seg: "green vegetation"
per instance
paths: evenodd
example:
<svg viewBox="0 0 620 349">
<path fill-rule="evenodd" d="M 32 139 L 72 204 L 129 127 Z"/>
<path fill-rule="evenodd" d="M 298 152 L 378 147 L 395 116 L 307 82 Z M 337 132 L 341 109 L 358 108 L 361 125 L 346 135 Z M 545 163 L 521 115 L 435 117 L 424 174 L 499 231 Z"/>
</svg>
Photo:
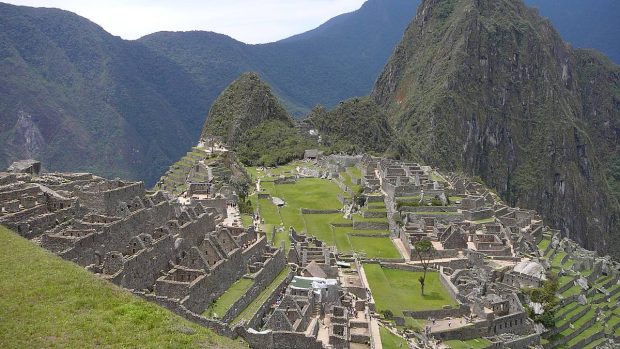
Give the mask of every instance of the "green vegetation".
<svg viewBox="0 0 620 349">
<path fill-rule="evenodd" d="M 547 275 L 548 280 L 545 280 L 542 287 L 538 288 L 528 288 L 521 290 L 528 295 L 533 302 L 540 303 L 543 305 L 544 313 L 541 315 L 536 315 L 529 309 L 529 316 L 535 321 L 543 324 L 545 327 L 550 328 L 555 327 L 556 323 L 555 316 L 555 308 L 559 300 L 557 296 L 557 292 L 559 287 L 559 282 L 557 276 L 554 274 Z"/>
<path fill-rule="evenodd" d="M 264 122 L 240 136 L 238 145 L 235 149 L 240 161 L 246 165 L 251 166 L 275 166 L 285 164 L 303 157 L 304 150 L 318 147 L 316 143 L 300 135 L 297 129 L 282 121 L 278 120 Z"/>
<path fill-rule="evenodd" d="M 380 109 L 373 99 L 369 97 L 355 98 L 342 102 L 329 112 L 322 107 L 315 107 L 308 117 L 310 122 L 320 131 L 324 144 L 331 147 L 333 151 L 354 153 L 365 152 L 376 152 L 381 153 L 386 151 L 393 136 L 393 132 L 388 122 L 388 118 L 384 111 Z"/>
<path fill-rule="evenodd" d="M 394 334 L 387 329 L 383 325 L 378 329 L 380 330 L 381 342 L 384 349 L 402 349 L 408 347 L 407 341 L 403 338 Z"/>
<path fill-rule="evenodd" d="M 363 254 L 366 258 L 389 259 L 399 259 L 401 257 L 390 238 L 386 237 L 360 236 L 349 236 L 348 238 L 351 246 L 351 250 Z M 341 252 L 341 244 L 337 244 L 338 250 Z M 342 250 L 342 251 L 346 251 L 346 249 Z"/>
<path fill-rule="evenodd" d="M 234 283 L 226 292 L 213 302 L 209 308 L 203 313 L 204 316 L 209 317 L 215 317 L 219 318 L 223 317 L 233 304 L 252 287 L 253 283 L 254 283 L 252 279 L 242 278 Z"/>
<path fill-rule="evenodd" d="M 237 143 L 237 137 L 267 121 L 282 121 L 286 126 L 293 127 L 291 118 L 272 93 L 270 87 L 262 81 L 257 73 L 245 73 L 227 87 L 213 104 L 200 138 L 218 137 L 228 144 L 233 145 Z"/>
<path fill-rule="evenodd" d="M 583 93 L 575 95 L 565 88 L 567 80 L 555 55 L 544 48 L 562 44 L 562 39 L 549 23 L 535 13 L 527 10 L 523 2 L 504 0 L 479 2 L 474 10 L 468 0 L 447 0 L 423 3 L 426 16 L 417 18 L 405 33 L 400 44 L 377 81 L 372 96 L 388 113 L 391 126 L 399 131 L 392 147 L 394 155 L 473 175 L 476 182 L 489 183 L 509 205 L 537 209 L 548 217 L 566 217 L 565 225 L 577 233 L 574 238 L 589 247 L 594 247 L 617 258 L 620 254 L 617 232 L 620 223 L 612 218 L 620 213 L 618 202 L 612 194 L 618 187 L 620 150 L 614 137 L 606 137 L 606 127 L 619 127 L 620 79 L 608 77 L 618 77 L 620 69 L 604 58 L 587 50 L 575 50 L 567 46 L 562 53 L 575 62 L 571 72 L 575 89 Z M 539 91 L 561 91 L 555 100 L 543 98 L 527 102 L 527 110 L 518 98 L 496 99 L 487 103 L 506 80 L 511 80 L 513 68 L 510 62 L 515 56 L 510 52 L 519 52 L 519 64 L 536 64 L 555 72 L 550 80 L 542 72 L 529 76 L 527 82 L 517 84 L 518 95 L 532 95 Z M 548 170 L 555 167 L 554 160 L 547 155 L 564 139 L 573 139 L 576 146 L 571 151 L 561 173 Z M 483 126 L 496 124 L 513 137 L 514 144 L 502 144 L 489 149 L 480 144 L 501 144 L 495 131 L 486 133 Z M 480 28 L 485 34 L 475 37 L 475 45 L 465 45 L 454 32 L 470 33 L 472 28 Z M 563 199 L 568 205 L 558 205 L 552 200 L 540 200 L 548 193 L 563 192 L 566 185 L 573 189 Z M 493 57 L 481 56 L 473 47 L 494 47 L 498 55 Z M 591 216 L 575 215 L 574 212 L 590 212 L 593 202 L 598 209 Z M 485 76 L 490 84 L 482 85 L 471 76 Z M 581 170 L 584 157 L 591 165 L 587 173 Z M 472 57 L 481 61 L 473 68 L 469 68 Z M 591 110 L 607 110 L 593 116 Z M 513 154 L 513 149 L 520 149 L 518 159 Z M 463 148 L 462 152 L 454 151 L 457 144 Z M 416 29 L 423 26 L 428 29 L 421 33 Z M 472 132 L 479 132 L 480 138 L 472 137 Z M 510 168 L 509 173 L 496 170 Z M 537 56 L 531 52 L 545 52 Z M 602 238 L 606 244 L 598 243 Z"/>
<path fill-rule="evenodd" d="M 302 208 L 318 210 L 338 210 L 342 208 L 342 204 L 338 200 L 338 194 L 343 193 L 336 184 L 331 181 L 317 178 L 302 178 L 294 184 L 285 184 L 276 186 L 276 192 L 275 196 L 282 198 L 290 205 L 296 208 Z"/>
<path fill-rule="evenodd" d="M 227 87 L 214 103 L 210 111 L 201 135 L 201 139 L 220 139 L 235 151 L 240 161 L 249 166 L 274 166 L 288 163 L 293 160 L 301 158 L 305 149 L 317 147 L 316 143 L 300 135 L 291 118 L 275 96 L 271 92 L 270 87 L 259 79 L 257 73 L 246 73 Z"/>
<path fill-rule="evenodd" d="M 414 247 L 415 254 L 422 265 L 424 270 L 422 275 L 418 279 L 421 289 L 421 293 L 423 297 L 424 295 L 425 283 L 430 262 L 434 257 L 436 252 L 434 247 L 431 241 L 427 239 L 423 239 L 415 242 Z"/>
<path fill-rule="evenodd" d="M 276 233 L 273 245 L 278 246 L 283 240 L 288 249 L 289 241 L 288 229 L 291 225 L 299 232 L 304 232 L 321 240 L 330 245 L 337 247 L 338 251 L 345 253 L 359 252 L 368 258 L 391 259 L 399 259 L 400 255 L 390 238 L 376 235 L 388 235 L 389 231 L 353 231 L 352 227 L 334 227 L 333 224 L 347 224 L 352 225 L 354 221 L 343 218 L 342 213 L 320 214 L 302 214 L 302 209 L 321 210 L 339 210 L 343 207 L 338 198 L 338 194 L 344 194 L 334 182 L 325 179 L 309 178 L 301 178 L 294 184 L 276 184 L 266 181 L 270 178 L 263 171 L 249 170 L 258 178 L 263 178 L 261 185 L 263 192 L 282 199 L 286 202 L 285 206 L 278 208 L 268 199 L 258 199 L 258 207 L 262 218 L 265 222 L 263 228 L 271 238 L 272 226 L 279 227 L 283 224 L 285 231 Z M 286 174 L 296 167 L 296 163 L 287 166 L 268 170 L 269 174 L 274 175 Z M 387 222 L 387 218 L 377 218 L 365 219 L 359 215 L 355 215 L 355 220 L 374 222 Z M 384 203 L 377 203 L 375 210 L 385 209 Z M 366 235 L 353 237 L 352 233 Z"/>
<path fill-rule="evenodd" d="M 162 308 L 138 298 L 106 281 L 101 280 L 82 268 L 59 258 L 4 228 L 0 227 L 0 287 L 0 315 L 12 321 L 0 321 L 0 342 L 4 348 L 51 347 L 108 347 L 179 348 L 183 347 L 240 348 L 239 342 L 220 337 L 204 327 L 192 323 Z"/>
<path fill-rule="evenodd" d="M 285 280 L 291 270 L 287 266 L 272 282 L 268 287 L 259 294 L 260 295 L 251 302 L 232 322 L 232 324 L 237 324 L 244 320 L 249 321 L 252 317 L 258 310 L 267 300 L 273 293 L 278 286 Z"/>
<path fill-rule="evenodd" d="M 488 347 L 492 344 L 490 341 L 483 338 L 479 338 L 477 339 L 473 339 L 465 341 L 457 340 L 451 340 L 444 343 L 452 349 L 483 349 Z"/>
<path fill-rule="evenodd" d="M 421 295 L 421 290 L 418 279 L 424 273 L 383 268 L 379 265 L 375 264 L 364 264 L 364 270 L 366 275 L 377 307 L 378 312 L 388 310 L 392 311 L 395 316 L 402 316 L 402 310 L 409 310 L 416 311 L 441 309 L 445 306 L 456 306 L 457 303 L 443 286 L 439 280 L 438 272 L 429 272 L 426 277 L 425 286 L 425 294 Z"/>
</svg>

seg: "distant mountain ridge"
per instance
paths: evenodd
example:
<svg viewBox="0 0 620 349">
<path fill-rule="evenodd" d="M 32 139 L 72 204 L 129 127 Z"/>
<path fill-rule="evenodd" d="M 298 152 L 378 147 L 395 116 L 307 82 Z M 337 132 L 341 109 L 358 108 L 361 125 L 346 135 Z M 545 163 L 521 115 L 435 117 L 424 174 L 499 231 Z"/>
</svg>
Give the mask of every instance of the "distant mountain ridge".
<svg viewBox="0 0 620 349">
<path fill-rule="evenodd" d="M 348 15 L 334 28 L 340 30 L 346 27 L 349 32 L 339 32 L 322 50 L 322 40 L 311 35 L 289 44 L 247 45 L 221 34 L 202 32 L 160 33 L 135 41 L 126 41 L 111 35 L 95 24 L 72 13 L 55 9 L 22 7 L 0 3 L 0 168 L 5 168 L 14 160 L 27 157 L 40 158 L 48 170 L 87 171 L 106 176 L 145 180 L 149 186 L 197 140 L 206 115 L 213 102 L 223 89 L 244 72 L 257 71 L 269 81 L 277 81 L 273 90 L 299 116 L 316 103 L 329 105 L 354 95 L 367 93 L 415 10 L 414 6 L 406 0 L 371 0 L 375 7 L 383 7 L 388 17 L 376 18 L 366 9 Z M 377 38 L 363 46 L 359 41 L 367 36 L 358 26 L 368 24 Z M 342 40 L 359 39 L 347 46 Z M 327 88 L 329 80 L 338 82 Z M 321 35 L 330 34 L 326 29 Z"/>
<path fill-rule="evenodd" d="M 393 48 L 400 39 L 405 28 L 415 13 L 416 3 L 409 0 L 369 0 L 357 11 L 338 16 L 315 29 L 277 42 L 257 45 L 246 45 L 228 37 L 208 32 L 162 32 L 149 35 L 137 40 L 153 50 L 177 63 L 193 75 L 208 89 L 204 92 L 205 99 L 212 102 L 222 89 L 244 72 L 255 71 L 271 86 L 290 112 L 297 117 L 301 117 L 317 104 L 333 107 L 342 100 L 367 94 L 387 60 Z"/>
</svg>

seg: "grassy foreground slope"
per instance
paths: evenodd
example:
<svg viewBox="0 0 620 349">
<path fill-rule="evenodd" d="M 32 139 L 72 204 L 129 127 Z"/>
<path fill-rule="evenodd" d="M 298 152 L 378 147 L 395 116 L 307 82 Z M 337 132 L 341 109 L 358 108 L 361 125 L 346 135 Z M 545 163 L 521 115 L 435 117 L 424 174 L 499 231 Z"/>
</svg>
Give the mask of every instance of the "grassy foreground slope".
<svg viewBox="0 0 620 349">
<path fill-rule="evenodd" d="M 240 342 L 218 336 L 209 330 L 189 322 L 160 307 L 142 300 L 107 282 L 97 279 L 93 274 L 42 249 L 0 226 L 0 348 L 41 348 L 45 347 L 80 348 L 98 347 L 151 348 L 244 348 Z"/>
</svg>

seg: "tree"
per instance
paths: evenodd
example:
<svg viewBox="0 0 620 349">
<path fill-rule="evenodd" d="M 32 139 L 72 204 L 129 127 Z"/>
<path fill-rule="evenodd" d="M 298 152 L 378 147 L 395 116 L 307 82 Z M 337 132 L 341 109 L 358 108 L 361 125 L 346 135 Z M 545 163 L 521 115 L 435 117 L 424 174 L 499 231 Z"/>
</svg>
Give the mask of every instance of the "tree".
<svg viewBox="0 0 620 349">
<path fill-rule="evenodd" d="M 420 282 L 422 295 L 424 295 L 424 289 L 427 272 L 430 262 L 433 258 L 435 253 L 435 249 L 431 241 L 427 239 L 422 239 L 414 244 L 415 251 L 421 263 L 424 270 L 423 274 L 418 281 Z"/>
</svg>

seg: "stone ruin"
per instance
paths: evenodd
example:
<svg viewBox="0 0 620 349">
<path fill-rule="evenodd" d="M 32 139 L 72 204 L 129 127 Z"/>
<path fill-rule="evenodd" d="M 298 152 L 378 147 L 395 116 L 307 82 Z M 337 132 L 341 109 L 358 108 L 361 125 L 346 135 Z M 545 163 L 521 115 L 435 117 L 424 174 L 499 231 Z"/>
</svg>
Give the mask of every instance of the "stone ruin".
<svg viewBox="0 0 620 349">
<path fill-rule="evenodd" d="M 40 175 L 17 173 L 0 173 L 0 223 L 65 259 L 80 265 L 103 278 L 147 299 L 155 302 L 193 321 L 205 324 L 224 335 L 235 336 L 225 323 L 227 319 L 209 320 L 200 315 L 235 282 L 244 277 L 254 280 L 257 293 L 272 281 L 287 266 L 284 250 L 269 246 L 265 235 L 255 231 L 253 227 L 247 229 L 223 225 L 227 211 L 205 206 L 199 202 L 184 206 L 162 192 L 147 193 L 142 183 L 100 178 L 91 174 L 55 173 Z M 224 314 L 230 318 L 237 314 L 232 314 Z"/>
<path fill-rule="evenodd" d="M 480 184 L 454 173 L 441 178 L 433 169 L 414 163 L 363 156 L 321 156 L 317 161 L 319 167 L 311 172 L 333 180 L 346 191 L 341 172 L 355 165 L 363 175 L 353 183 L 362 187 L 367 203 L 384 201 L 388 223 L 370 227 L 352 225 L 352 229 L 388 229 L 403 258 L 397 261 L 370 261 L 361 256 L 342 254 L 318 239 L 290 229 L 290 249 L 271 247 L 264 232 L 226 223 L 229 206 L 236 204 L 237 196 L 228 184 L 189 180 L 184 201 L 165 192 L 147 192 L 142 183 L 107 179 L 80 173 L 53 173 L 40 175 L 32 168 L 0 174 L 0 223 L 47 249 L 134 293 L 231 338 L 241 336 L 254 348 L 373 348 L 380 339 L 371 330 L 379 321 L 372 294 L 363 276 L 362 262 L 381 263 L 382 267 L 420 271 L 414 244 L 423 239 L 430 240 L 437 251 L 430 267 L 438 271 L 440 281 L 459 306 L 424 312 L 404 311 L 405 317 L 434 319 L 422 332 L 404 332 L 411 347 L 441 348 L 441 340 L 487 338 L 493 348 L 528 348 L 547 338 L 545 349 L 564 344 L 575 337 L 557 340 L 553 335 L 569 328 L 572 321 L 548 332 L 528 317 L 528 306 L 538 315 L 542 310 L 521 292 L 523 288 L 541 287 L 551 270 L 571 280 L 561 286 L 560 293 L 577 286 L 582 291 L 560 299 L 560 306 L 615 303 L 620 295 L 620 266 L 607 257 L 599 257 L 546 227 L 536 212 L 507 206 Z M 207 318 L 201 315 L 237 281 L 243 278 L 252 279 L 253 285 L 226 313 Z M 253 315 L 239 324 L 234 322 L 243 309 L 282 273 L 288 262 L 291 270 Z M 605 333 L 594 335 L 578 343 L 579 348 L 602 337 Z M 543 252 L 537 247 L 544 238 L 551 241 Z M 609 320 L 599 310 L 595 319 Z M 197 168 L 193 173 L 208 173 L 209 169 Z M 395 323 L 404 324 L 406 319 L 394 318 Z M 589 320 L 579 332 L 595 323 Z M 343 205 L 353 205 L 342 198 Z"/>
</svg>

